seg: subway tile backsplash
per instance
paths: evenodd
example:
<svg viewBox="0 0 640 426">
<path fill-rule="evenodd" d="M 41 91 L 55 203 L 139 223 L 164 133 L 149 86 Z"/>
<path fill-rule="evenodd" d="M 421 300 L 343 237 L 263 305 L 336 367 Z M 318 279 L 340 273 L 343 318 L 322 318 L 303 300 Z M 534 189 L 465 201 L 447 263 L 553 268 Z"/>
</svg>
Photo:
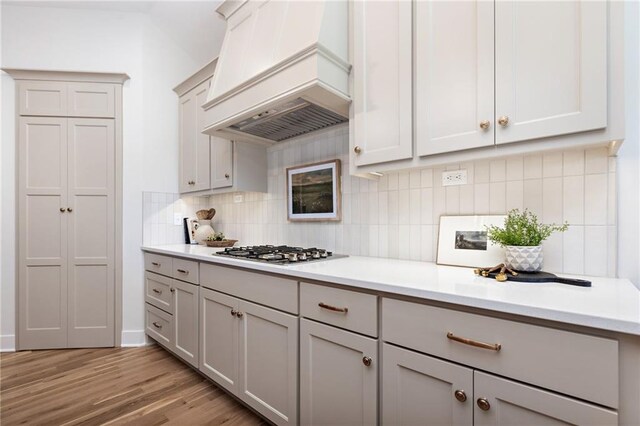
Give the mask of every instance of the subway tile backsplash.
<svg viewBox="0 0 640 426">
<path fill-rule="evenodd" d="M 545 244 L 545 270 L 565 273 L 616 276 L 616 224 L 615 159 L 608 158 L 606 149 L 574 150 L 479 161 L 434 168 L 385 174 L 376 181 L 349 176 L 348 128 L 343 126 L 274 145 L 268 151 L 268 193 L 245 193 L 243 202 L 236 203 L 232 194 L 222 194 L 206 198 L 188 197 L 180 199 L 177 194 L 144 193 L 144 244 L 179 243 L 183 241 L 182 228 L 172 225 L 174 211 L 192 217 L 197 209 L 213 207 L 218 211 L 212 223 L 216 231 L 223 231 L 229 238 L 238 239 L 240 244 L 282 244 L 325 247 L 338 253 L 428 261 L 435 261 L 436 255 L 439 216 L 445 214 L 503 214 L 511 208 L 528 208 L 546 222 L 568 221 L 571 226 L 567 233 L 552 236 Z M 335 159 L 342 160 L 342 221 L 335 223 L 291 223 L 286 218 L 285 168 L 292 166 Z M 441 183 L 442 171 L 467 169 L 467 185 L 443 187 Z"/>
</svg>

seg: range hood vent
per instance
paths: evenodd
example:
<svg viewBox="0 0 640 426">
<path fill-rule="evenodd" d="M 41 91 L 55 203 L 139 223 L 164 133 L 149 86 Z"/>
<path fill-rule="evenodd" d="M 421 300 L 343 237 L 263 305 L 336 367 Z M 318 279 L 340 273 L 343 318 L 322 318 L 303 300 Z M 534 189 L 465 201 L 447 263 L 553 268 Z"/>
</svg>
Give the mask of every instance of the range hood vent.
<svg viewBox="0 0 640 426">
<path fill-rule="evenodd" d="M 299 98 L 294 101 L 258 114 L 229 127 L 239 132 L 278 142 L 338 124 L 346 122 L 347 118 Z"/>
<path fill-rule="evenodd" d="M 262 143 L 271 144 L 346 122 L 349 115 L 349 75 L 351 67 L 348 61 L 348 2 L 344 0 L 318 0 L 310 1 L 288 0 L 226 0 L 217 10 L 227 20 L 227 30 L 207 100 L 203 106 L 205 122 L 202 131 L 210 135 L 232 139 L 240 137 Z"/>
</svg>

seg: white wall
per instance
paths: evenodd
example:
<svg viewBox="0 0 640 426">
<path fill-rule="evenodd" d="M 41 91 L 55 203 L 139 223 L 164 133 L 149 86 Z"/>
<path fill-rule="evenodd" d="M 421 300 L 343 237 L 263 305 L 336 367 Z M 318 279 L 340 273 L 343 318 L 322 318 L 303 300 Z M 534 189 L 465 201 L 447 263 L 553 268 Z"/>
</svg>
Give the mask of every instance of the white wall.
<svg viewBox="0 0 640 426">
<path fill-rule="evenodd" d="M 171 89 L 204 64 L 189 55 L 151 21 L 147 14 L 83 9 L 32 7 L 2 4 L 2 20 L 1 37 L 2 54 L 1 67 L 114 72 L 126 72 L 131 78 L 124 86 L 123 151 L 124 159 L 123 182 L 124 248 L 123 283 L 123 343 L 135 344 L 143 340 L 143 303 L 142 258 L 139 248 L 142 241 L 142 190 L 147 189 L 168 192 L 177 192 L 178 173 L 177 154 L 177 99 Z M 1 225 L 2 257 L 0 294 L 1 300 L 0 333 L 3 337 L 1 347 L 6 349 L 12 345 L 15 326 L 15 233 L 15 176 L 14 81 L 6 74 L 2 72 L 2 124 L 1 162 L 2 208 Z M 211 58 L 218 54 L 212 51 Z"/>
</svg>

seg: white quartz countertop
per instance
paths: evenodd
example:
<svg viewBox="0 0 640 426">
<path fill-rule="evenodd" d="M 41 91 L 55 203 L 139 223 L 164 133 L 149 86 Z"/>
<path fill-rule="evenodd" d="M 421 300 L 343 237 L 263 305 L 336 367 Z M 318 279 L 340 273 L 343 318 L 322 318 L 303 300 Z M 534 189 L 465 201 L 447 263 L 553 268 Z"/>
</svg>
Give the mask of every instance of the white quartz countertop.
<svg viewBox="0 0 640 426">
<path fill-rule="evenodd" d="M 293 265 L 277 265 L 212 255 L 218 249 L 201 246 L 181 245 L 143 246 L 141 250 L 155 253 L 188 258 L 195 260 L 284 275 L 301 280 L 321 281 L 359 288 L 501 312 L 631 334 L 640 335 L 640 291 L 629 280 L 597 277 L 569 276 L 592 281 L 592 287 L 587 288 L 555 283 L 521 283 L 508 281 L 502 284 L 492 279 L 474 276 L 472 269 L 437 265 L 433 263 L 357 256 Z"/>
</svg>

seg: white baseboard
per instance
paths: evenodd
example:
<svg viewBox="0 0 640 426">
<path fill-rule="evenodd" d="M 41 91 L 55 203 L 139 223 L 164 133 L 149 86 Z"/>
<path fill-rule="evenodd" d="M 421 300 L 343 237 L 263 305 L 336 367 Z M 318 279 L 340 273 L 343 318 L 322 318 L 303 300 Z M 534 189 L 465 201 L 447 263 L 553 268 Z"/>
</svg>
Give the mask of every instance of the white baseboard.
<svg viewBox="0 0 640 426">
<path fill-rule="evenodd" d="M 144 330 L 123 330 L 121 336 L 121 347 L 139 347 L 147 345 L 147 339 Z"/>
<path fill-rule="evenodd" d="M 0 352 L 13 352 L 16 350 L 15 335 L 0 335 Z"/>
</svg>

